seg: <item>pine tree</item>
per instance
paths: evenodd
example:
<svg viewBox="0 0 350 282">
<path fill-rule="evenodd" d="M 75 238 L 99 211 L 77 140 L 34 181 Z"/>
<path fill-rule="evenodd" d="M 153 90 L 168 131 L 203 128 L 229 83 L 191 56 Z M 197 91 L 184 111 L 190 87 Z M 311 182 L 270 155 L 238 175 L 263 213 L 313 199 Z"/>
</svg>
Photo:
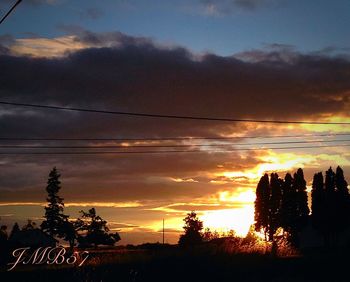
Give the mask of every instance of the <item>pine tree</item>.
<svg viewBox="0 0 350 282">
<path fill-rule="evenodd" d="M 56 236 L 62 238 L 65 236 L 63 226 L 64 222 L 68 220 L 68 216 L 63 213 L 64 208 L 64 204 L 63 199 L 58 194 L 61 188 L 60 175 L 55 166 L 50 173 L 47 184 L 46 190 L 48 194 L 47 200 L 48 204 L 45 208 L 45 213 L 44 218 L 46 219 L 42 222 L 41 227 L 43 231 L 52 236 Z"/>
</svg>

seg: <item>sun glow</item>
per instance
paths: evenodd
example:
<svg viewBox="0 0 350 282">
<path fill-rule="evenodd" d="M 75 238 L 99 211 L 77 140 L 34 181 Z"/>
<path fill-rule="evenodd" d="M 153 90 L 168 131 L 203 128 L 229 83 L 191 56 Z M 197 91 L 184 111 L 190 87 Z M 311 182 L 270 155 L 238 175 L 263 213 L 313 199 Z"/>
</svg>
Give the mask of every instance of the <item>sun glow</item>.
<svg viewBox="0 0 350 282">
<path fill-rule="evenodd" d="M 245 203 L 252 203 L 254 202 L 256 197 L 254 191 L 249 189 L 249 190 L 242 192 L 237 195 L 232 193 L 228 191 L 225 191 L 219 192 L 219 198 L 220 202 L 225 202 L 240 203 L 238 204 Z"/>
<path fill-rule="evenodd" d="M 248 232 L 250 227 L 254 222 L 254 208 L 252 204 L 248 204 L 241 208 L 229 209 L 221 210 L 207 211 L 201 216 L 201 220 L 203 220 L 204 227 L 208 227 L 212 230 L 215 230 L 219 232 L 226 232 L 230 230 L 234 230 L 238 236 L 245 236 Z"/>
<path fill-rule="evenodd" d="M 314 163 L 316 161 L 316 157 L 311 155 L 298 155 L 291 153 L 283 153 L 277 154 L 271 151 L 266 155 L 260 156 L 261 163 L 257 165 L 251 169 L 240 171 L 228 171 L 220 173 L 216 176 L 223 176 L 231 179 L 235 179 L 246 178 L 246 180 L 255 184 L 258 179 L 265 173 L 271 172 L 288 171 L 302 167 L 306 164 Z"/>
</svg>

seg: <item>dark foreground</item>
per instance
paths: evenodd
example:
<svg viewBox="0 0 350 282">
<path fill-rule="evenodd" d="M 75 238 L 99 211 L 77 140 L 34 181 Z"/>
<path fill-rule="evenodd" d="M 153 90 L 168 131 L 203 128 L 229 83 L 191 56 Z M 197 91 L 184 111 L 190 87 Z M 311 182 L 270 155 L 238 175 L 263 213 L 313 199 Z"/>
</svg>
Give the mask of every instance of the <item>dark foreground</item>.
<svg viewBox="0 0 350 282">
<path fill-rule="evenodd" d="M 344 250 L 330 253 L 324 252 L 314 252 L 302 256 L 284 257 L 276 257 L 255 253 L 228 254 L 211 250 L 197 250 L 159 249 L 157 250 L 110 250 L 93 252 L 86 265 L 81 267 L 59 266 L 49 268 L 43 265 L 35 266 L 22 266 L 10 272 L 3 269 L 0 273 L 0 281 L 59 281 L 64 282 L 75 281 L 179 281 L 291 281 L 350 281 L 350 257 L 348 251 Z"/>
</svg>

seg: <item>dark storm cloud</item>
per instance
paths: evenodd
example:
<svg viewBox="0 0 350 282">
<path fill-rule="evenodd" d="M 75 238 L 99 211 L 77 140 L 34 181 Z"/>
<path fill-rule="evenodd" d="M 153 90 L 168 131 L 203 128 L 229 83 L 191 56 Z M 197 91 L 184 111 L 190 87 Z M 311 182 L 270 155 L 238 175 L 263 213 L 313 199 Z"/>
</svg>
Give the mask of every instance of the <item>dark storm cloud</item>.
<svg viewBox="0 0 350 282">
<path fill-rule="evenodd" d="M 5 56 L 1 56 L 0 85 L 0 97 L 4 100 L 104 109 L 147 112 L 151 113 L 225 117 L 279 119 L 310 119 L 323 114 L 348 113 L 350 83 L 349 74 L 350 64 L 348 60 L 323 56 L 303 55 L 296 52 L 273 51 L 267 52 L 256 50 L 234 57 L 223 57 L 211 54 L 198 58 L 183 48 L 163 48 L 155 46 L 149 39 L 131 37 L 118 32 L 98 34 L 84 31 L 76 40 L 82 43 L 100 46 L 107 44 L 115 47 L 90 48 L 73 53 L 65 57 L 52 59 Z M 231 133 L 240 128 L 235 125 L 225 123 L 116 117 L 104 115 L 84 114 L 61 112 L 37 112 L 41 114 L 24 114 L 23 109 L 18 109 L 21 115 L 6 113 L 1 116 L 3 135 L 36 135 L 40 132 L 51 136 L 82 135 L 110 136 L 114 134 L 121 136 L 139 136 L 214 135 L 222 133 Z"/>
<path fill-rule="evenodd" d="M 166 114 L 223 117 L 271 119 L 316 119 L 323 115 L 349 114 L 350 64 L 348 60 L 335 57 L 301 54 L 292 49 L 274 45 L 274 50 L 264 51 L 254 51 L 234 57 L 223 57 L 212 54 L 198 56 L 181 47 L 160 47 L 147 38 L 132 37 L 118 32 L 110 33 L 94 33 L 76 28 L 75 41 L 95 48 L 88 48 L 56 58 L 39 58 L 5 55 L 0 56 L 0 100 L 91 108 Z M 224 170 L 238 170 L 256 166 L 260 162 L 253 153 L 243 160 L 238 154 L 212 154 L 203 152 L 199 154 L 124 156 L 48 156 L 4 157 L 0 159 L 1 169 L 0 173 L 1 201 L 20 200 L 44 200 L 44 187 L 48 172 L 55 165 L 61 169 L 65 180 L 64 197 L 70 201 L 155 199 L 159 200 L 192 199 L 214 194 L 222 189 L 233 189 L 232 185 L 212 185 L 206 171 L 219 171 L 218 165 Z M 45 111 L 1 106 L 0 115 L 1 136 L 16 137 L 107 137 L 214 136 L 246 131 L 247 126 L 227 123 L 136 118 L 67 112 Z M 175 182 L 169 178 L 194 179 L 194 182 Z"/>
<path fill-rule="evenodd" d="M 76 37 L 76 41 L 82 43 L 87 44 L 94 47 L 103 47 L 108 46 L 115 47 L 124 46 L 122 47 L 133 46 L 139 46 L 144 47 L 149 46 L 154 48 L 153 43 L 149 38 L 141 37 L 137 37 L 129 36 L 120 32 L 114 32 L 96 33 L 84 30 L 84 31 L 80 33 L 78 37 Z"/>
<path fill-rule="evenodd" d="M 3 34 L 5 35 L 0 35 L 0 55 L 10 55 L 11 53 L 10 48 L 13 44 L 15 41 L 14 37 L 12 35 L 8 34 Z"/>
<path fill-rule="evenodd" d="M 95 201 L 106 201 L 155 200 L 173 201 L 175 199 L 190 200 L 208 195 L 214 194 L 228 186 L 231 190 L 233 185 L 214 185 L 210 184 L 211 177 L 206 175 L 209 172 L 241 169 L 243 165 L 251 167 L 259 163 L 254 152 L 243 159 L 236 154 L 204 153 L 186 154 L 123 156 L 114 155 L 106 156 L 58 157 L 52 156 L 33 157 L 13 156 L 1 159 L 5 163 L 0 171 L 0 180 L 1 184 L 0 195 L 1 201 L 10 201 L 14 199 L 18 201 L 43 201 L 45 196 L 44 190 L 48 173 L 53 166 L 57 166 L 62 174 L 62 184 L 64 188 L 62 192 L 68 202 Z M 196 182 L 175 182 L 175 178 L 195 178 Z M 18 171 L 25 171 L 25 173 L 18 174 Z M 223 166 L 218 168 L 218 164 Z"/>
<path fill-rule="evenodd" d="M 5 35 L 0 35 L 0 44 L 5 44 L 3 45 L 11 46 L 15 41 L 14 37 L 12 35 L 8 34 L 3 34 Z"/>
</svg>

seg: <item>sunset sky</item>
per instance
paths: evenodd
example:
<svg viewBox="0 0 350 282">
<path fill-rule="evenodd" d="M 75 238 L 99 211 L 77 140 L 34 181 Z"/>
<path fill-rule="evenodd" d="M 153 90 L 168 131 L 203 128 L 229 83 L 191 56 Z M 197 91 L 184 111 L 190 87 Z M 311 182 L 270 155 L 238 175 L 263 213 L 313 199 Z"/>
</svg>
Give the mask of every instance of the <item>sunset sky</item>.
<svg viewBox="0 0 350 282">
<path fill-rule="evenodd" d="M 350 122 L 350 1 L 344 0 L 216 0 L 162 1 L 148 0 L 86 1 L 74 0 L 24 0 L 0 26 L 0 101 L 151 114 L 244 119 L 330 122 Z M 66 204 L 65 212 L 75 219 L 79 210 L 96 207 L 98 213 L 110 222 L 111 230 L 120 230 L 123 244 L 161 241 L 162 218 L 166 219 L 166 242 L 176 243 L 183 224 L 182 219 L 191 210 L 197 211 L 205 226 L 222 231 L 232 229 L 243 236 L 253 222 L 254 213 L 253 206 L 256 184 L 264 172 L 277 171 L 282 178 L 287 171 L 293 173 L 299 167 L 303 168 L 310 192 L 313 173 L 341 165 L 349 183 L 350 174 L 350 125 L 326 125 L 255 123 L 137 117 L 50 110 L 0 105 L 0 223 L 12 225 L 16 220 L 23 225 L 27 218 L 39 223 L 44 212 L 46 180 L 50 171 L 55 165 L 62 174 L 62 195 Z M 105 151 L 145 150 L 127 146 L 181 146 L 177 147 L 152 147 L 152 151 L 178 150 L 195 152 L 146 154 L 36 155 L 2 153 L 78 151 L 87 150 L 76 148 L 4 148 L 8 145 L 49 146 L 125 146 L 118 149 L 109 148 L 91 149 Z M 1 138 L 95 138 L 144 139 L 148 140 L 96 141 L 6 141 Z M 16 1 L 0 0 L 0 14 L 4 14 Z M 273 149 L 272 148 L 323 146 L 316 148 Z M 176 141 L 150 139 L 187 137 Z M 196 139 L 199 138 L 236 137 L 231 139 Z"/>
</svg>

